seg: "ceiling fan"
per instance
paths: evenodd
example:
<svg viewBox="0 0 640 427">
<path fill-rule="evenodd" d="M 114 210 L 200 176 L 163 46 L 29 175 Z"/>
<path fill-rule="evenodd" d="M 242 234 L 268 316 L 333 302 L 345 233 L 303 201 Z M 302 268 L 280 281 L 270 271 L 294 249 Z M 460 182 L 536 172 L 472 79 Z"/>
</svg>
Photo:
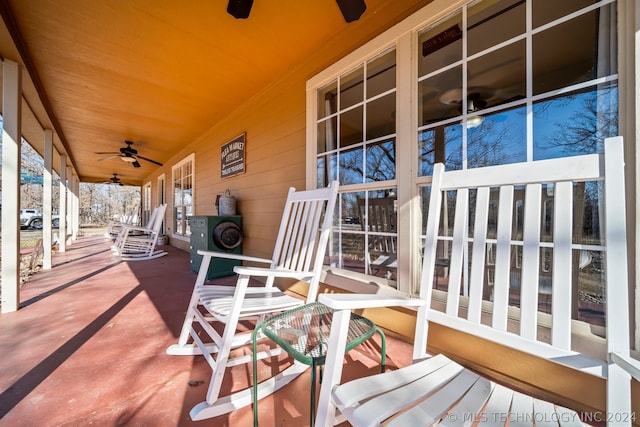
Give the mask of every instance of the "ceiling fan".
<svg viewBox="0 0 640 427">
<path fill-rule="evenodd" d="M 102 183 L 107 184 L 116 184 L 121 186 L 128 185 L 133 185 L 125 182 L 122 182 L 117 173 L 113 173 L 113 177 L 109 178 L 110 179 Z"/>
<path fill-rule="evenodd" d="M 358 20 L 365 11 L 366 9 L 366 5 L 365 0 L 336 0 L 342 14 L 346 22 L 349 23 Z M 248 19 L 253 4 L 253 0 L 228 0 L 227 12 L 235 18 L 238 19 Z"/>
<path fill-rule="evenodd" d="M 133 142 L 127 140 L 125 141 L 126 147 L 121 147 L 119 152 L 96 152 L 96 154 L 109 155 L 100 159 L 97 161 L 101 161 L 117 157 L 120 157 L 124 162 L 131 163 L 134 168 L 138 168 L 142 165 L 137 161 L 140 159 L 153 163 L 162 167 L 162 163 L 142 156 L 138 154 L 138 151 L 132 148 Z"/>
</svg>

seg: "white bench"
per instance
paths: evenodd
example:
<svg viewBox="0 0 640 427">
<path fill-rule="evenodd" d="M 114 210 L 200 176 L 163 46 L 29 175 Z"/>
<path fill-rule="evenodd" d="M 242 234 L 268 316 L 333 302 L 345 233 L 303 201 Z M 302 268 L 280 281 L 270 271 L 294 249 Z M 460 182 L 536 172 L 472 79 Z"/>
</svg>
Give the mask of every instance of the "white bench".
<svg viewBox="0 0 640 427">
<path fill-rule="evenodd" d="M 378 425 L 401 426 L 428 425 L 439 422 L 445 425 L 469 425 L 473 422 L 495 425 L 582 425 L 576 412 L 504 387 L 480 376 L 442 355 L 431 357 L 426 353 L 428 326 L 432 322 L 607 379 L 607 413 L 613 425 L 629 425 L 635 421 L 631 406 L 630 377 L 640 378 L 640 364 L 630 357 L 624 171 L 622 137 L 605 140 L 605 153 L 457 171 L 445 172 L 442 163 L 435 167 L 428 215 L 420 298 L 408 299 L 369 295 L 346 294 L 320 295 L 319 300 L 335 310 L 317 416 L 316 426 L 333 425 L 346 419 L 354 426 Z M 418 306 L 413 358 L 415 364 L 391 372 L 359 379 L 340 385 L 346 331 L 350 310 L 385 306 Z M 576 351 L 572 346 L 572 278 L 579 267 L 576 254 L 585 249 L 605 252 L 607 349 L 609 360 L 599 360 Z M 602 232 L 594 236 L 600 241 L 576 242 L 573 235 L 574 219 L 581 225 L 582 217 L 572 209 L 580 197 L 594 197 Z M 446 294 L 433 290 L 437 249 L 444 242 L 451 246 Z M 539 323 L 538 299 L 541 292 L 548 292 L 550 282 L 552 291 L 550 338 L 546 341 L 538 337 Z M 509 300 L 512 271 L 512 250 L 519 247 L 522 273 L 519 282 L 519 307 Z M 486 276 L 487 245 L 495 245 L 495 269 L 490 282 Z M 451 228 L 439 226 L 442 209 L 456 210 Z M 518 312 L 516 331 L 508 327 L 509 313 Z M 445 296 L 444 309 L 432 303 L 435 292 Z M 543 199 L 551 194 L 553 201 L 552 213 L 543 208 Z M 552 219 L 552 236 L 545 235 L 543 224 Z M 513 232 L 515 224 L 521 225 L 522 235 Z M 577 182 L 599 182 L 584 186 Z M 586 196 L 585 188 L 596 191 Z M 454 208 L 450 199 L 457 194 Z"/>
</svg>

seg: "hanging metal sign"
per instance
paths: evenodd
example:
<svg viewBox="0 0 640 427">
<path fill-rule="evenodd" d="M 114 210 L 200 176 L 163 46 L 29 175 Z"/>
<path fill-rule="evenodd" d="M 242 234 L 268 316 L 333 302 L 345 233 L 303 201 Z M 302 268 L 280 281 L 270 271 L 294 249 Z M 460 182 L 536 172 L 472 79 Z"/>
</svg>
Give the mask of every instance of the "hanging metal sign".
<svg viewBox="0 0 640 427">
<path fill-rule="evenodd" d="M 221 146 L 221 178 L 225 178 L 246 172 L 245 171 L 245 141 L 246 132 L 231 141 Z"/>
</svg>

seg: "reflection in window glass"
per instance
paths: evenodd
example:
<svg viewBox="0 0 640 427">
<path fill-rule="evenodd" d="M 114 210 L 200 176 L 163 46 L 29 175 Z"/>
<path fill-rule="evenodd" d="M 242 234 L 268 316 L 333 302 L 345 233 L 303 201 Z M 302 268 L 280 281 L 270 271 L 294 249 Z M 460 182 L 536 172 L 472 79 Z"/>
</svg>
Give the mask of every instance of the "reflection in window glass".
<svg viewBox="0 0 640 427">
<path fill-rule="evenodd" d="M 522 107 L 493 114 L 482 117 L 479 124 L 467 129 L 467 164 L 469 168 L 473 168 L 526 161 L 526 108 Z"/>
<path fill-rule="evenodd" d="M 367 98 L 370 98 L 395 88 L 396 74 L 395 50 L 392 50 L 367 63 Z"/>
<path fill-rule="evenodd" d="M 533 29 L 553 21 L 554 20 L 577 11 L 583 8 L 594 4 L 594 0 L 576 0 L 568 1 L 546 0 L 532 0 L 532 11 Z"/>
<path fill-rule="evenodd" d="M 565 86 L 573 85 L 617 73 L 617 39 L 615 21 L 615 3 L 577 17 L 539 33 L 533 35 L 533 89 L 535 95 L 559 89 Z"/>
<path fill-rule="evenodd" d="M 433 172 L 433 167 L 435 163 L 444 163 L 447 170 L 455 170 L 462 169 L 462 128 L 458 122 L 447 126 L 439 126 L 419 132 L 419 176 L 430 176 Z"/>
<path fill-rule="evenodd" d="M 487 1 L 479 2 L 473 6 L 469 7 L 468 14 L 468 55 L 474 54 L 524 33 L 526 28 L 526 9 L 524 0 L 504 0 L 496 2 Z M 497 27 L 501 31 L 495 31 Z"/>
<path fill-rule="evenodd" d="M 526 48 L 525 41 L 521 40 L 468 62 L 467 91 L 467 109 L 469 113 L 520 99 L 526 98 Z"/>
<path fill-rule="evenodd" d="M 364 178 L 363 151 L 362 146 L 354 149 L 342 151 L 339 155 L 339 162 L 340 166 L 339 173 L 339 179 L 340 185 L 355 184 L 363 183 Z"/>
<path fill-rule="evenodd" d="M 317 148 L 319 153 L 330 151 L 335 149 L 337 144 L 337 119 L 334 115 L 334 117 L 322 121 L 318 123 L 318 131 Z"/>
<path fill-rule="evenodd" d="M 583 90 L 561 95 L 535 103 L 533 107 L 533 118 L 534 143 L 533 152 L 534 160 L 571 156 L 583 154 L 603 152 L 603 144 L 604 138 L 618 135 L 618 93 L 617 82 L 590 87 Z"/>
<path fill-rule="evenodd" d="M 367 103 L 366 106 L 366 123 L 367 121 L 366 134 L 367 140 L 370 140 L 385 136 L 394 134 L 396 130 L 395 126 L 396 108 L 396 94 L 394 92 L 387 95 Z"/>
<path fill-rule="evenodd" d="M 454 15 L 421 32 L 418 36 L 418 76 L 423 76 L 462 59 L 462 17 L 459 11 Z"/>
<path fill-rule="evenodd" d="M 431 186 L 420 187 L 420 204 L 422 215 L 422 224 L 421 233 L 423 236 L 426 235 L 427 216 L 430 198 L 431 192 Z"/>
<path fill-rule="evenodd" d="M 418 83 L 419 98 L 418 110 L 419 126 L 425 125 L 447 119 L 456 117 L 461 114 L 462 92 L 461 86 L 462 78 L 462 67 L 455 67 L 431 77 L 423 80 Z"/>
<path fill-rule="evenodd" d="M 340 115 L 340 148 L 359 143 L 363 141 L 363 107 L 361 106 L 342 113 Z"/>
<path fill-rule="evenodd" d="M 337 110 L 337 82 L 335 81 L 323 88 L 318 91 L 317 104 L 318 102 L 318 118 L 320 119 L 328 116 L 334 114 Z"/>
<path fill-rule="evenodd" d="M 341 193 L 340 195 L 341 229 L 353 231 L 362 231 L 362 227 L 363 219 L 361 215 L 358 202 L 365 198 L 365 192 L 350 192 L 346 193 Z"/>
<path fill-rule="evenodd" d="M 364 239 L 364 235 L 360 234 L 346 233 L 341 233 L 339 251 L 339 263 L 342 268 L 360 273 L 365 273 L 365 255 L 364 251 L 365 247 Z"/>
<path fill-rule="evenodd" d="M 366 178 L 367 182 L 382 181 L 395 179 L 396 175 L 395 160 L 395 140 L 390 141 L 366 145 Z"/>
<path fill-rule="evenodd" d="M 317 176 L 318 180 L 317 183 L 319 188 L 328 186 L 330 182 L 337 179 L 337 154 L 329 154 L 327 155 L 318 157 L 317 162 Z"/>
<path fill-rule="evenodd" d="M 348 108 L 363 101 L 364 97 L 364 79 L 363 75 L 364 71 L 363 67 L 359 67 L 359 68 L 347 74 L 340 79 L 340 98 L 339 105 L 341 110 Z"/>
</svg>

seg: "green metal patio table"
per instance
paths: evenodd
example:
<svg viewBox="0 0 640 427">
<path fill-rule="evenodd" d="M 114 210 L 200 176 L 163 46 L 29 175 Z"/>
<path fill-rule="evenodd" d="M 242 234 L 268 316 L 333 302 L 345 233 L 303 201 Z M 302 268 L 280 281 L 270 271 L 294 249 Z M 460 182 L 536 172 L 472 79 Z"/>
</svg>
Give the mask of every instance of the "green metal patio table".
<svg viewBox="0 0 640 427">
<path fill-rule="evenodd" d="M 261 333 L 279 346 L 298 362 L 311 366 L 310 419 L 310 425 L 313 426 L 315 417 L 316 389 L 316 371 L 324 365 L 333 315 L 333 310 L 321 303 L 313 302 L 269 317 L 259 324 L 253 332 L 252 341 L 253 349 L 253 398 L 254 426 L 258 426 L 257 371 L 257 337 Z M 381 371 L 385 372 L 386 358 L 386 339 L 382 330 L 370 320 L 352 312 L 348 333 L 346 353 L 370 338 L 377 333 L 381 338 Z"/>
</svg>

